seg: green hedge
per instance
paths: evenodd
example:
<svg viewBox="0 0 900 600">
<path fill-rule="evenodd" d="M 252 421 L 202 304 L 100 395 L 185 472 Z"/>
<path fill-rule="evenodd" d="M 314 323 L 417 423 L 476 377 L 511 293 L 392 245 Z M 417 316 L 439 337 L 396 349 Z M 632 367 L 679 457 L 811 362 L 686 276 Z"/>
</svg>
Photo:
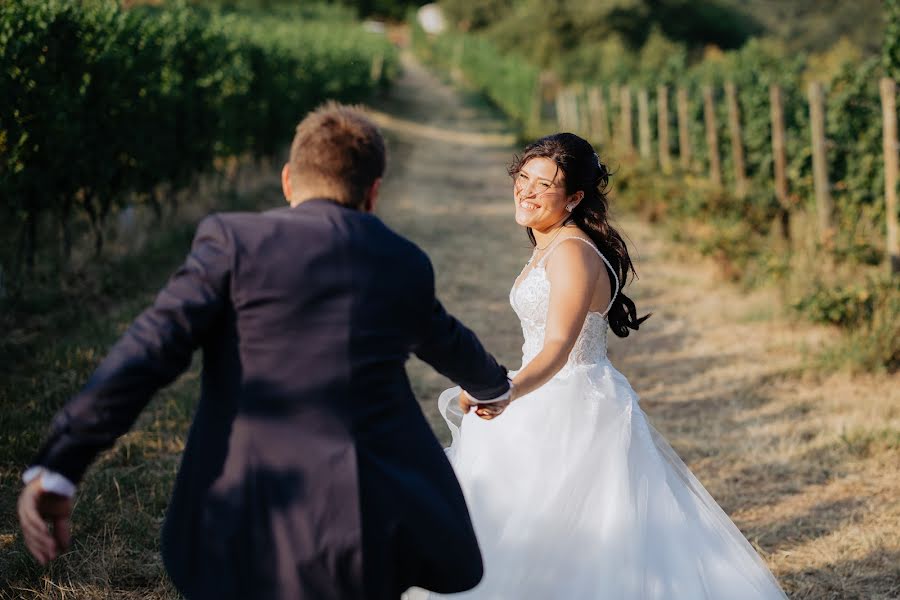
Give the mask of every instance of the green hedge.
<svg viewBox="0 0 900 600">
<path fill-rule="evenodd" d="M 269 16 L 245 13 L 213 14 L 181 4 L 125 10 L 113 1 L 24 0 L 0 3 L 0 169 L 0 210 L 7 234 L 11 229 L 17 237 L 16 248 L 7 248 L 5 262 L 33 265 L 38 247 L 53 245 L 40 236 L 48 221 L 58 224 L 67 253 L 72 244 L 71 222 L 82 215 L 93 225 L 98 249 L 102 244 L 102 223 L 111 210 L 136 193 L 150 203 L 161 183 L 179 189 L 198 173 L 212 168 L 215 157 L 241 154 L 270 155 L 284 147 L 301 116 L 327 98 L 359 102 L 398 73 L 398 54 L 383 37 L 366 32 L 354 22 L 317 22 L 304 20 L 302 11 Z M 382 56 L 384 67 L 378 81 L 372 81 L 372 62 Z"/>
</svg>

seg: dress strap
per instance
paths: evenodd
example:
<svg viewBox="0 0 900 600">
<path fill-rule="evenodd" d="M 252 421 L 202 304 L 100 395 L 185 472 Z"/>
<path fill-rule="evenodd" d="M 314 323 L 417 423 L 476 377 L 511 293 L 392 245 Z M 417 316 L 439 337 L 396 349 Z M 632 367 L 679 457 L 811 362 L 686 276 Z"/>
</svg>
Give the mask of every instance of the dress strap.
<svg viewBox="0 0 900 600">
<path fill-rule="evenodd" d="M 611 264 L 608 260 L 591 241 L 578 236 L 569 236 L 557 241 L 553 243 L 544 255 L 539 261 L 537 266 L 542 267 L 550 255 L 559 245 L 567 240 L 574 239 L 578 240 L 586 244 L 595 251 L 605 264 L 613 278 L 615 287 L 607 308 L 600 314 L 605 317 L 608 313 L 612 306 L 614 301 L 618 294 L 620 285 L 618 276 Z"/>
</svg>

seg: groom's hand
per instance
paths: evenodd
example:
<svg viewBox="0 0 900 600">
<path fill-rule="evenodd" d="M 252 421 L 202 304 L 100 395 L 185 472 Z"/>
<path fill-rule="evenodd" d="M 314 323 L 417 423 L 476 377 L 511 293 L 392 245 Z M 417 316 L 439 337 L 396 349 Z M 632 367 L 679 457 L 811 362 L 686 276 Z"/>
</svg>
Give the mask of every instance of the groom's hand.
<svg viewBox="0 0 900 600">
<path fill-rule="evenodd" d="M 471 409 L 475 409 L 476 415 L 485 420 L 490 420 L 501 414 L 509 404 L 510 400 L 503 400 L 486 404 L 477 403 L 467 392 L 461 390 L 459 398 L 459 405 L 464 414 L 469 412 Z"/>
<path fill-rule="evenodd" d="M 18 515 L 25 543 L 29 551 L 41 565 L 45 565 L 67 549 L 70 541 L 71 526 L 70 519 L 73 507 L 72 499 L 53 493 L 44 491 L 41 485 L 41 477 L 37 477 L 27 484 L 21 493 L 18 502 Z M 52 533 L 48 524 L 48 520 L 52 525 Z"/>
</svg>

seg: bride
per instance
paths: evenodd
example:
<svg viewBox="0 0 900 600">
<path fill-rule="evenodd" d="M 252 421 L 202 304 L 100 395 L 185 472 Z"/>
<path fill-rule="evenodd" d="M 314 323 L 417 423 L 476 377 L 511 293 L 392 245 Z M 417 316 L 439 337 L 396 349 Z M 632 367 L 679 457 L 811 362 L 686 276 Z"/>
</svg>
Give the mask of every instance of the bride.
<svg viewBox="0 0 900 600">
<path fill-rule="evenodd" d="M 608 222 L 608 172 L 589 143 L 574 134 L 562 133 L 545 137 L 528 146 L 508 170 L 514 181 L 515 217 L 533 243 L 535 251 L 512 288 L 510 302 L 521 321 L 525 340 L 521 370 L 510 374 L 514 386 L 508 402 L 481 405 L 457 387 L 442 393 L 438 405 L 452 432 L 452 443 L 447 451 L 466 496 L 485 562 L 485 576 L 477 588 L 452 598 L 519 600 L 784 599 L 785 595 L 757 553 L 646 418 L 630 385 L 607 359 L 607 329 L 623 338 L 641 325 L 633 302 L 621 291 L 633 267 L 623 238 Z M 437 598 L 421 590 L 411 590 L 409 598 Z M 456 397 L 462 410 L 454 414 Z"/>
</svg>

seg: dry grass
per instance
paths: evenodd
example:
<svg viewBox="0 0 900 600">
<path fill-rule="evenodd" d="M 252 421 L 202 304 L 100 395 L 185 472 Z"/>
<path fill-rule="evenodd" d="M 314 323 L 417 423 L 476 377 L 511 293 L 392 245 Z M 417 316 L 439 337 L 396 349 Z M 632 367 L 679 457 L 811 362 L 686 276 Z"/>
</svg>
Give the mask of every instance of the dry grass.
<svg viewBox="0 0 900 600">
<path fill-rule="evenodd" d="M 149 225 L 153 218 L 138 214 L 139 229 L 152 228 L 154 235 L 122 236 L 109 248 L 104 261 L 69 274 L 56 290 L 32 290 L 39 307 L 18 305 L 0 316 L 0 325 L 7 334 L 0 342 L 0 355 L 12 362 L 0 363 L 0 600 L 35 598 L 74 599 L 170 599 L 179 597 L 165 575 L 159 553 L 159 531 L 198 391 L 198 368 L 194 368 L 154 399 L 139 420 L 136 428 L 100 459 L 83 483 L 74 508 L 74 547 L 46 570 L 40 568 L 27 553 L 19 537 L 14 508 L 22 470 L 37 448 L 53 413 L 84 381 L 110 346 L 139 311 L 146 306 L 188 250 L 195 222 L 213 208 L 273 206 L 279 203 L 277 170 L 243 167 L 233 170 L 232 190 L 222 195 L 217 182 L 204 179 L 176 218 L 170 218 L 164 229 Z"/>
<path fill-rule="evenodd" d="M 766 559 L 792 599 L 884 599 L 900 597 L 900 381 L 888 375 L 857 375 L 819 370 L 818 350 L 840 339 L 834 329 L 801 323 L 784 312 L 778 290 L 747 291 L 723 282 L 719 266 L 669 244 L 659 230 L 626 215 L 619 224 L 630 237 L 641 279 L 630 289 L 641 310 L 655 313 L 640 332 L 611 344 L 612 361 L 629 377 L 650 417 Z M 513 223 L 509 184 L 503 169 L 515 149 L 478 147 L 477 142 L 451 144 L 394 128 L 394 149 L 404 157 L 401 176 L 387 182 L 383 214 L 388 220 L 420 243 L 432 256 L 438 275 L 439 291 L 446 305 L 477 332 L 509 367 L 519 366 L 521 335 L 507 300 L 508 289 L 530 252 L 523 234 Z M 489 130 L 463 111 L 449 90 L 419 71 L 411 70 L 396 92 L 396 106 L 416 102 L 433 126 L 473 132 Z M 438 433 L 447 439 L 433 402 L 448 383 L 419 363 L 412 366 L 414 385 Z"/>
<path fill-rule="evenodd" d="M 659 232 L 637 220 L 625 217 L 620 224 L 631 238 L 641 278 L 630 290 L 640 310 L 655 313 L 640 332 L 611 344 L 612 361 L 629 377 L 650 417 L 766 559 L 792 599 L 884 599 L 900 597 L 900 385 L 886 376 L 857 376 L 808 368 L 813 351 L 836 338 L 831 330 L 800 323 L 781 313 L 775 291 L 744 292 L 722 281 L 713 262 L 701 262 L 665 242 Z M 389 224 L 418 242 L 432 257 L 438 276 L 438 291 L 448 308 L 473 328 L 509 367 L 519 366 L 521 334 L 507 300 L 508 288 L 529 254 L 528 242 L 512 221 L 508 180 L 503 169 L 515 149 L 487 143 L 503 139 L 503 123 L 410 64 L 406 75 L 377 108 L 392 119 L 385 123 L 391 143 L 391 167 L 378 211 Z M 47 572 L 34 566 L 23 553 L 12 516 L 21 456 L 4 453 L 0 474 L 0 598 L 177 598 L 163 573 L 158 554 L 158 531 L 196 391 L 195 370 L 153 402 L 136 431 L 128 435 L 89 477 L 77 502 L 76 548 Z M 103 312 L 85 310 L 85 321 L 103 321 L 102 327 L 84 323 L 61 336 L 47 330 L 30 333 L 33 347 L 49 346 L 22 363 L 23 372 L 0 386 L 0 410 L 22 406 L 31 419 L 18 421 L 29 444 L 44 429 L 46 409 L 16 400 L 45 393 L 57 404 L 81 379 L 63 375 L 65 360 L 92 365 L 117 331 L 146 301 L 157 285 L 148 285 Z M 438 434 L 447 438 L 435 414 L 435 397 L 448 383 L 416 360 L 409 365 L 414 387 Z M 1 449 L 20 432 L 4 430 Z M 89 353 L 76 361 L 72 354 L 77 348 Z M 403 119 L 429 127 L 403 126 Z"/>
<path fill-rule="evenodd" d="M 834 330 L 798 322 L 778 312 L 779 298 L 772 290 L 747 293 L 720 283 L 715 265 L 684 262 L 644 224 L 630 221 L 625 224 L 642 256 L 638 264 L 643 280 L 634 287 L 640 307 L 656 312 L 646 330 L 613 346 L 613 358 L 642 395 L 642 405 L 705 485 L 762 553 L 793 598 L 894 598 L 900 595 L 900 477 L 900 385 L 889 376 L 855 376 L 842 372 L 823 372 L 807 369 L 807 356 L 835 337 Z"/>
</svg>

